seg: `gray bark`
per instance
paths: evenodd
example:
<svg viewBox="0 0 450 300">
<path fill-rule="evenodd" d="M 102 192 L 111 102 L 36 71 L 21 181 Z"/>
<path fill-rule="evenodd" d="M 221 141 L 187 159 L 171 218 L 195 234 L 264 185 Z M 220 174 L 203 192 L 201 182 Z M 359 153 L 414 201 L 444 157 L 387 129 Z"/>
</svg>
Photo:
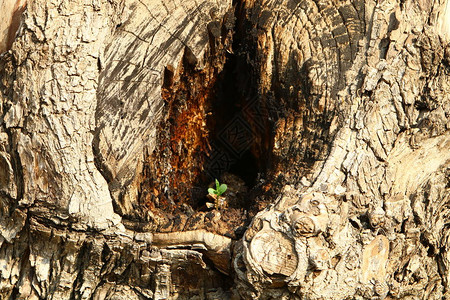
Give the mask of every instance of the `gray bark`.
<svg viewBox="0 0 450 300">
<path fill-rule="evenodd" d="M 96 1 L 1 1 L 0 45 L 0 299 L 422 299 L 448 299 L 450 257 L 448 204 L 450 200 L 450 1 L 268 1 L 150 0 Z M 203 207 L 207 183 L 217 175 L 229 186 L 226 202 L 209 209 Z M 226 157 L 231 166 L 216 157 Z"/>
</svg>

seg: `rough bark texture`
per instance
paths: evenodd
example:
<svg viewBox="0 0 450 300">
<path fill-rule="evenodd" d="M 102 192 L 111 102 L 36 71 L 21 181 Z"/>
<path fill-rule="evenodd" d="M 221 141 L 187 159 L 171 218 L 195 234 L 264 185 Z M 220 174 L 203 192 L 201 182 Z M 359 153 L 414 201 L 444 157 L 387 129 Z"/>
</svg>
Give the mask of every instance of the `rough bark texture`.
<svg viewBox="0 0 450 300">
<path fill-rule="evenodd" d="M 450 223 L 448 207 L 450 202 L 450 0 L 416 1 L 249 0 L 245 1 L 180 0 L 0 1 L 0 98 L 0 297 L 4 299 L 405 299 L 450 299 Z M 224 204 L 211 208 L 205 204 L 207 187 L 216 176 L 229 185 Z"/>
</svg>

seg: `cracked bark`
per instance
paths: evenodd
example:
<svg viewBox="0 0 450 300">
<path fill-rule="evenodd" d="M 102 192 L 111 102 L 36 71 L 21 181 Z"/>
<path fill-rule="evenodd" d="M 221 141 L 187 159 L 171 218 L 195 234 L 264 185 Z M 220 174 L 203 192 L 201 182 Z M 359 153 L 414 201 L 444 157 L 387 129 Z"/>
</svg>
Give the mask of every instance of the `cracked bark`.
<svg viewBox="0 0 450 300">
<path fill-rule="evenodd" d="M 2 299 L 440 299 L 449 297 L 449 225 L 450 98 L 450 1 L 371 1 L 185 1 L 128 0 L 124 1 L 2 1 L 0 55 L 1 124 L 0 137 L 0 294 Z M 203 205 L 208 183 L 217 174 L 229 185 L 227 208 L 207 210 Z M 228 157 L 227 173 L 216 172 L 217 157 Z M 241 140 L 231 140 L 230 131 L 242 133 Z"/>
</svg>

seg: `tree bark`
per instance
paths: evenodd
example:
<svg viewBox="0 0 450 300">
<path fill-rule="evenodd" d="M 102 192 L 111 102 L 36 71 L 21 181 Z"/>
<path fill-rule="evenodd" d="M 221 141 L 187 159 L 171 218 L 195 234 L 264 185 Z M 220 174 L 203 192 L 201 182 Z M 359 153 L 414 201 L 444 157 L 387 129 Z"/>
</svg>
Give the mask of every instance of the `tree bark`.
<svg viewBox="0 0 450 300">
<path fill-rule="evenodd" d="M 285 0 L 191 1 L 169 0 L 17 1 L 1 0 L 0 57 L 1 124 L 0 143 L 0 299 L 445 299 L 449 297 L 450 240 L 448 208 L 450 201 L 450 1 L 379 1 Z M 224 203 L 207 204 L 206 191 L 215 178 L 228 185 Z"/>
</svg>

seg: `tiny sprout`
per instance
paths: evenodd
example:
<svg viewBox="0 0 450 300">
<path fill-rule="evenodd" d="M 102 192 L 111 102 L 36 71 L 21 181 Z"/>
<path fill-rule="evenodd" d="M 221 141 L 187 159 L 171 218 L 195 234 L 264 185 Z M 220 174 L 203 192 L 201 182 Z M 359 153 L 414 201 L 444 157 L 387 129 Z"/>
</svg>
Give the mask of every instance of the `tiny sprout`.
<svg viewBox="0 0 450 300">
<path fill-rule="evenodd" d="M 227 185 L 225 184 L 220 184 L 218 180 L 216 179 L 215 178 L 216 189 L 212 188 L 208 188 L 208 193 L 212 195 L 214 195 L 221 196 L 227 189 Z"/>
</svg>

